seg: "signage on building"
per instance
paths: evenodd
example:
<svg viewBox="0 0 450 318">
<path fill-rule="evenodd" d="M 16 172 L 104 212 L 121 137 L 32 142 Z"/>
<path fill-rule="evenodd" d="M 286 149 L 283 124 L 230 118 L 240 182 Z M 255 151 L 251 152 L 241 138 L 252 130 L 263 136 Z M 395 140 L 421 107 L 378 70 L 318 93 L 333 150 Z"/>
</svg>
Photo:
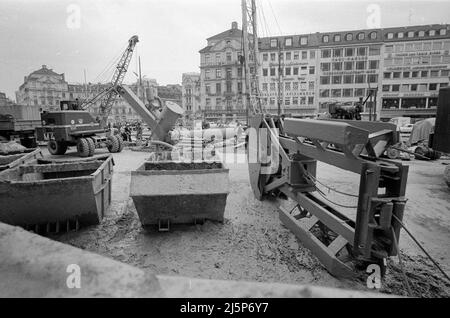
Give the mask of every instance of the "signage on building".
<svg viewBox="0 0 450 318">
<path fill-rule="evenodd" d="M 358 56 L 354 57 L 334 57 L 330 60 L 333 62 L 337 62 L 352 61 L 364 61 L 368 60 L 368 57 L 366 56 Z"/>
<path fill-rule="evenodd" d="M 378 73 L 377 70 L 361 70 L 357 71 L 353 70 L 349 70 L 345 71 L 328 71 L 321 73 L 326 76 L 341 75 L 346 75 L 371 74 L 376 74 Z"/>
<path fill-rule="evenodd" d="M 432 65 L 434 66 L 428 65 L 424 65 L 426 66 L 398 66 L 388 67 L 384 69 L 387 71 L 394 71 L 413 70 L 423 70 L 438 69 L 436 70 L 442 69 L 446 69 L 450 66 L 448 65 Z"/>
<path fill-rule="evenodd" d="M 438 93 L 384 93 L 383 92 L 382 97 L 387 98 L 407 98 L 416 97 L 420 98 L 431 97 L 438 97 Z"/>
<path fill-rule="evenodd" d="M 424 51 L 426 52 L 420 51 L 411 52 L 395 53 L 390 53 L 386 54 L 387 59 L 388 58 L 397 57 L 418 57 L 422 56 L 441 55 L 449 55 L 449 51 L 448 50 L 444 51 L 441 51 L 437 50 L 438 51 Z"/>
</svg>

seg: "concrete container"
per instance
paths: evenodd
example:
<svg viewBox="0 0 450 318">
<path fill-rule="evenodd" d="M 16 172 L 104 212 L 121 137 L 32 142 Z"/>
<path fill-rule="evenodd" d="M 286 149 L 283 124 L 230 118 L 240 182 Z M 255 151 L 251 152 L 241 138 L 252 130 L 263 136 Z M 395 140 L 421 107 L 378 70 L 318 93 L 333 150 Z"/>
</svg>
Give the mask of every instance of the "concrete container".
<svg viewBox="0 0 450 318">
<path fill-rule="evenodd" d="M 87 225 L 99 224 L 111 202 L 111 186 L 113 170 L 113 160 L 111 156 L 102 159 L 86 161 L 76 161 L 56 163 L 43 163 L 39 160 L 32 161 L 0 172 L 0 222 L 19 226 L 39 232 L 55 232 L 76 229 L 80 226 Z"/>
<path fill-rule="evenodd" d="M 159 225 L 160 230 L 166 229 L 173 224 L 193 224 L 198 221 L 209 220 L 223 222 L 226 202 L 229 191 L 229 170 L 220 162 L 210 163 L 205 162 L 193 163 L 179 163 L 166 161 L 164 162 L 146 162 L 137 170 L 131 172 L 131 185 L 130 192 L 142 225 Z"/>
</svg>

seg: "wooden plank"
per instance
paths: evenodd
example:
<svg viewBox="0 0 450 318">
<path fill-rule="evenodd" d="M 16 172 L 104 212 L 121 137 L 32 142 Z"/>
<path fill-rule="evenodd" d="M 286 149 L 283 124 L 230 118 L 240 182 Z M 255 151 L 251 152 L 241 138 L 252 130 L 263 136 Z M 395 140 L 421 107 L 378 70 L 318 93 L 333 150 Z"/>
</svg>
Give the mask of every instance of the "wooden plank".
<svg viewBox="0 0 450 318">
<path fill-rule="evenodd" d="M 23 165 L 19 166 L 20 174 L 35 173 L 61 172 L 68 171 L 97 170 L 101 163 L 97 161 L 90 161 L 92 162 L 74 163 L 48 164 L 42 165 Z"/>
<path fill-rule="evenodd" d="M 343 248 L 350 243 L 346 240 L 340 234 L 328 247 L 328 248 L 333 255 L 335 255 Z"/>
</svg>

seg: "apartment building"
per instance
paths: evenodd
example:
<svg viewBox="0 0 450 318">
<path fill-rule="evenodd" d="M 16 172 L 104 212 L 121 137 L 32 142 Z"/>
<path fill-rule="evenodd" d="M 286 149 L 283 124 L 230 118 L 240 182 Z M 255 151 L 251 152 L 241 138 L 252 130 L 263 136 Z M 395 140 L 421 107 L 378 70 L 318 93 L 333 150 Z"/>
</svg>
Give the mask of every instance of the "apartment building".
<svg viewBox="0 0 450 318">
<path fill-rule="evenodd" d="M 230 29 L 207 39 L 207 46 L 200 51 L 200 107 L 205 118 L 211 120 L 223 119 L 224 115 L 228 119 L 235 118 L 245 119 L 246 111 L 243 106 L 242 93 L 242 86 L 244 81 L 243 68 L 238 59 L 242 54 L 241 42 L 242 30 L 238 29 L 238 22 L 233 22 Z"/>
<path fill-rule="evenodd" d="M 406 116 L 418 119 L 435 116 L 438 90 L 448 85 L 450 65 L 449 57 L 450 35 L 450 25 L 445 24 L 378 29 L 357 30 L 259 38 L 260 57 L 259 55 L 260 93 L 261 101 L 268 112 L 276 113 L 279 106 L 284 113 L 290 113 L 312 118 L 318 114 L 327 112 L 331 103 L 352 105 L 362 100 L 367 101 L 362 115 L 364 119 L 388 120 L 393 117 Z M 210 78 L 214 72 L 210 68 L 211 52 L 225 43 L 229 43 L 239 55 L 241 46 L 241 32 L 236 26 L 235 33 L 230 30 L 208 39 L 208 46 L 201 51 L 201 105 L 209 112 L 214 109 L 216 113 L 222 112 L 221 103 L 214 103 L 211 92 L 215 93 L 213 84 L 208 86 L 207 71 Z M 243 78 L 239 77 L 227 85 L 231 87 L 239 85 Z M 236 69 L 241 68 L 236 60 Z"/>
<path fill-rule="evenodd" d="M 197 113 L 199 109 L 200 103 L 200 73 L 182 73 L 182 107 L 185 111 L 186 115 L 190 116 Z"/>
</svg>

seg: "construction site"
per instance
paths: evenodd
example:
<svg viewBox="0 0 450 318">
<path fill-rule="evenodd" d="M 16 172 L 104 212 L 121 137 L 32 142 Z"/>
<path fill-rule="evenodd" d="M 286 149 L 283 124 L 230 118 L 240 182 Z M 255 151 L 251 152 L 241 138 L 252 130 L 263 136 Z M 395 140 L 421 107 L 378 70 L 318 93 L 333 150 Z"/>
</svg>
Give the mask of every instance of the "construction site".
<svg viewBox="0 0 450 318">
<path fill-rule="evenodd" d="M 370 87 L 365 98 L 351 105 L 332 102 L 325 116 L 302 116 L 288 111 L 278 103 L 277 111 L 268 111 L 260 88 L 263 75 L 258 70 L 262 41 L 258 40 L 258 0 L 241 0 L 242 23 L 240 64 L 243 74 L 242 96 L 245 112 L 242 122 L 236 119 L 217 125 L 204 117 L 192 118 L 181 105 L 153 94 L 147 96 L 143 88 L 132 89 L 124 80 L 141 39 L 137 34 L 123 40 L 125 48 L 111 66 L 111 75 L 101 91 L 92 98 L 59 101 L 58 109 L 40 111 L 29 105 L 8 105 L 0 109 L 0 297 L 179 297 L 183 298 L 314 297 L 399 297 L 446 298 L 450 296 L 450 112 L 450 87 L 439 88 L 435 117 L 410 123 L 411 131 L 393 121 L 377 120 L 375 108 L 377 92 Z M 119 99 L 128 105 L 141 120 L 134 131 L 125 132 L 110 123 L 112 109 Z M 370 117 L 364 118 L 364 109 L 369 109 Z"/>
</svg>

